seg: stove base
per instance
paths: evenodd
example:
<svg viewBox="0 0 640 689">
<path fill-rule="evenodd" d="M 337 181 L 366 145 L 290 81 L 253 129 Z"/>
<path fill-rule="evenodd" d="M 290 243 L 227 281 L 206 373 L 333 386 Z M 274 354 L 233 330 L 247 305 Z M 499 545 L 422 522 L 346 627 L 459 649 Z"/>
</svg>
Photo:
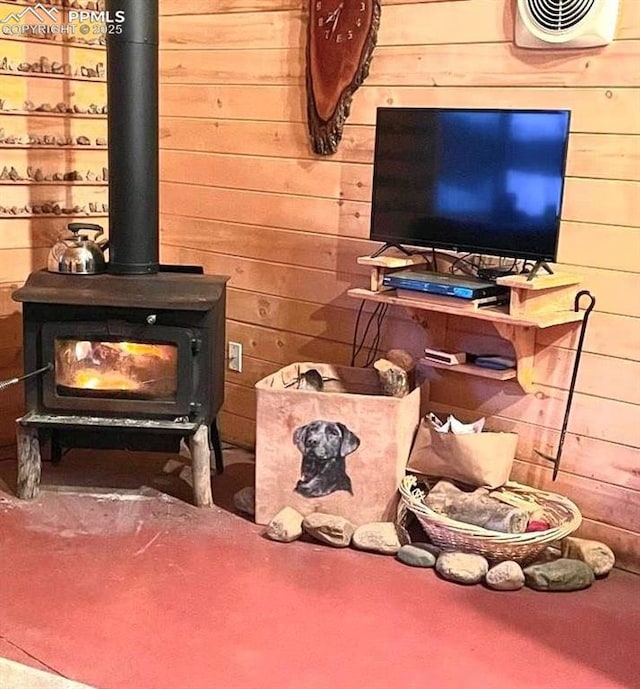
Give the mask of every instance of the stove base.
<svg viewBox="0 0 640 689">
<path fill-rule="evenodd" d="M 144 420 L 48 415 L 31 412 L 17 422 L 18 475 L 17 497 L 26 500 L 35 499 L 39 494 L 41 470 L 41 442 L 51 441 L 52 463 L 60 463 L 64 449 L 78 448 L 121 449 L 139 451 L 178 452 L 181 439 L 187 438 L 192 459 L 194 502 L 198 507 L 211 507 L 213 503 L 211 492 L 211 457 L 213 452 L 217 473 L 223 473 L 223 459 L 221 443 L 216 421 L 211 424 L 174 421 Z"/>
</svg>

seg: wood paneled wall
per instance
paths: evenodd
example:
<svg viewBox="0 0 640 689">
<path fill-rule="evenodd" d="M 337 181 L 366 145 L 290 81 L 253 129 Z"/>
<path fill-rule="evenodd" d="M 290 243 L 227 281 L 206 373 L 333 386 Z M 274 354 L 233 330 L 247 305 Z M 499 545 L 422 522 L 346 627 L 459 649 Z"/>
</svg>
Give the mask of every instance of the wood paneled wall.
<svg viewBox="0 0 640 689">
<path fill-rule="evenodd" d="M 4 137 L 20 137 L 52 135 L 56 137 L 73 137 L 76 142 L 72 146 L 11 144 L 0 141 L 0 170 L 14 168 L 24 179 L 18 181 L 0 180 L 0 207 L 21 209 L 48 203 L 65 208 L 84 207 L 88 212 L 77 215 L 50 213 L 14 215 L 0 212 L 0 380 L 22 373 L 22 329 L 19 307 L 11 298 L 11 292 L 20 285 L 31 271 L 45 266 L 48 250 L 68 222 L 88 217 L 89 203 L 97 203 L 99 211 L 91 214 L 91 221 L 107 226 L 108 217 L 101 207 L 107 200 L 107 184 L 102 181 L 103 169 L 107 164 L 106 147 L 96 146 L 96 138 L 107 136 L 106 114 L 31 112 L 24 105 L 28 100 L 37 108 L 45 104 L 55 108 L 60 102 L 84 110 L 93 104 L 101 109 L 106 103 L 106 86 L 104 78 L 90 78 L 74 72 L 81 67 L 94 67 L 100 62 L 105 64 L 105 52 L 101 45 L 62 42 L 60 34 L 56 40 L 14 38 L 0 32 L 0 63 L 6 58 L 15 68 L 22 63 L 40 62 L 44 56 L 49 63 L 71 64 L 73 76 L 0 69 L 0 133 Z M 0 393 L 0 456 L 15 443 L 15 420 L 23 410 L 22 390 L 19 385 Z M 28 168 L 41 169 L 43 176 L 77 171 L 86 179 L 80 182 L 45 180 L 38 182 L 26 179 Z M 20 12 L 33 2 L 0 2 L 0 19 L 10 12 Z M 91 145 L 77 145 L 77 136 L 90 138 Z M 86 181 L 88 171 L 98 180 Z M 100 38 L 97 33 L 88 38 Z"/>
<path fill-rule="evenodd" d="M 227 337 L 244 345 L 244 373 L 228 373 L 222 426 L 226 438 L 251 446 L 255 437 L 255 381 L 286 363 L 309 360 L 349 363 L 356 304 L 344 295 L 350 286 L 366 286 L 366 275 L 354 260 L 373 249 L 368 240 L 375 112 L 377 106 L 486 106 L 572 109 L 572 127 L 560 248 L 562 268 L 584 275 L 584 286 L 598 298 L 590 323 L 558 482 L 552 484 L 550 466 L 534 450 L 556 453 L 575 349 L 577 329 L 564 326 L 540 332 L 537 344 L 535 378 L 540 391 L 526 396 L 514 382 L 500 383 L 441 371 L 432 378 L 432 407 L 470 418 L 488 414 L 491 426 L 520 433 L 515 479 L 565 493 L 579 504 L 586 519 L 581 534 L 603 539 L 615 549 L 621 566 L 640 571 L 639 352 L 640 223 L 638 214 L 640 2 L 622 0 L 615 43 L 601 49 L 528 51 L 513 46 L 514 0 L 409 1 L 383 0 L 381 27 L 368 81 L 356 94 L 338 154 L 327 159 L 312 155 L 305 127 L 304 58 L 306 9 L 305 0 L 161 0 L 161 89 L 162 245 L 164 260 L 203 264 L 208 271 L 230 275 Z M 510 352 L 510 344 L 498 339 L 491 325 L 452 317 L 427 320 L 427 328 L 446 328 L 450 346 Z M 395 309 L 385 323 L 386 343 L 424 345 L 430 336 Z"/>
<path fill-rule="evenodd" d="M 530 52 L 513 47 L 513 0 L 469 0 L 433 2 L 384 1 L 380 33 L 369 79 L 357 93 L 338 155 L 323 160 L 310 153 L 305 126 L 304 57 L 306 2 L 298 0 L 161 0 L 162 234 L 164 261 L 202 263 L 209 272 L 230 274 L 228 337 L 245 345 L 244 373 L 229 373 L 222 425 L 225 437 L 249 446 L 255 438 L 255 382 L 280 366 L 300 359 L 349 363 L 356 304 L 344 295 L 348 287 L 366 285 L 366 276 L 354 259 L 371 251 L 368 234 L 375 110 L 378 105 L 568 107 L 573 114 L 560 250 L 563 266 L 584 276 L 584 285 L 598 297 L 589 327 L 559 481 L 550 483 L 550 468 L 533 450 L 555 452 L 576 342 L 575 330 L 563 327 L 541 332 L 537 345 L 536 370 L 537 395 L 523 395 L 517 386 L 440 373 L 432 379 L 433 406 L 467 418 L 487 413 L 493 426 L 520 433 L 516 478 L 563 492 L 576 500 L 586 517 L 583 532 L 611 543 L 623 566 L 640 571 L 640 475 L 638 418 L 639 324 L 638 294 L 640 220 L 638 209 L 640 2 L 623 0 L 615 43 L 600 50 Z M 25 113 L 23 103 L 105 104 L 103 81 L 0 71 L 0 126 L 6 135 L 106 136 L 104 115 Z M 70 217 L 0 217 L 0 380 L 22 371 L 20 315 L 9 294 L 32 269 L 44 266 L 49 246 Z M 0 144 L 0 169 L 14 166 L 23 176 L 29 166 L 48 172 L 100 172 L 106 164 L 105 150 L 94 147 L 27 147 Z M 68 207 L 106 201 L 106 187 L 93 183 L 36 183 L 0 181 L 0 206 L 23 206 L 50 200 Z M 100 47 L 0 37 L 0 55 L 18 63 L 46 58 L 79 66 L 101 61 Z M 452 318 L 431 321 L 430 328 L 446 328 L 450 345 L 509 351 L 489 325 Z M 427 344 L 423 331 L 399 310 L 391 312 L 385 327 L 386 343 Z M 0 396 L 0 447 L 14 442 L 14 420 L 21 410 L 21 390 L 16 386 Z M 0 2 L 0 10 L 21 4 Z"/>
</svg>

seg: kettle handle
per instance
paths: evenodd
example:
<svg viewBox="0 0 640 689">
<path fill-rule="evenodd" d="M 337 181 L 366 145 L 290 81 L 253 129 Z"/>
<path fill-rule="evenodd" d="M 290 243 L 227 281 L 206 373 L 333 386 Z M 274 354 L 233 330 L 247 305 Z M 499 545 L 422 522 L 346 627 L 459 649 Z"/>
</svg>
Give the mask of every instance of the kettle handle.
<svg viewBox="0 0 640 689">
<path fill-rule="evenodd" d="M 68 228 L 71 232 L 76 233 L 83 229 L 86 229 L 98 232 L 100 234 L 104 232 L 103 226 L 91 223 L 77 222 L 68 224 Z"/>
<path fill-rule="evenodd" d="M 105 236 L 102 240 L 98 240 L 104 233 L 104 228 L 98 224 L 81 222 L 76 222 L 68 224 L 68 230 L 77 235 L 81 230 L 86 230 L 95 231 L 96 233 L 94 240 L 103 250 L 106 250 L 108 244 L 108 240 Z"/>
</svg>

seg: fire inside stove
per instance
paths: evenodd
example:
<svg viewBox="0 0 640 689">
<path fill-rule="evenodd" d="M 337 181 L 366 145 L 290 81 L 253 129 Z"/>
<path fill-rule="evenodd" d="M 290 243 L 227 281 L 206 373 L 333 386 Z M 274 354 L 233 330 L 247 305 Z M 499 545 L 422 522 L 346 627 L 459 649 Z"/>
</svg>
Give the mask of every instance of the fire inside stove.
<svg viewBox="0 0 640 689">
<path fill-rule="evenodd" d="M 57 338 L 55 342 L 55 378 L 57 395 L 66 396 L 111 397 L 122 399 L 163 400 L 176 400 L 178 385 L 178 346 L 171 344 L 160 344 L 139 342 L 93 341 Z"/>
</svg>

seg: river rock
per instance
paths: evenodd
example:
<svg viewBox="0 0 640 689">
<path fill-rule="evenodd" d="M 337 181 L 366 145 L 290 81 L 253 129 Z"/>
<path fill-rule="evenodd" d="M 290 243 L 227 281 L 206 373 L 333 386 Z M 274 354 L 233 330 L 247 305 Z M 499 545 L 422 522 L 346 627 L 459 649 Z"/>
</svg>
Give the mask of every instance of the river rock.
<svg viewBox="0 0 640 689">
<path fill-rule="evenodd" d="M 408 544 L 401 547 L 397 553 L 397 559 L 405 564 L 415 567 L 429 568 L 434 566 L 436 561 L 436 557 L 434 554 L 423 548 L 419 547 L 419 544 Z"/>
<path fill-rule="evenodd" d="M 534 561 L 527 563 L 531 566 L 545 563 L 555 561 L 561 557 L 560 550 L 554 546 L 547 546 L 540 552 L 536 555 Z"/>
<path fill-rule="evenodd" d="M 436 559 L 443 552 L 442 548 L 434 544 L 425 542 L 413 542 L 412 545 L 416 547 L 426 551 L 432 554 Z"/>
<path fill-rule="evenodd" d="M 234 505 L 238 511 L 242 512 L 251 516 L 255 516 L 255 487 L 247 486 L 236 492 L 233 497 Z"/>
<path fill-rule="evenodd" d="M 495 590 L 511 591 L 521 589 L 524 585 L 525 579 L 523 571 L 519 564 L 513 561 L 504 561 L 489 569 L 486 575 L 485 580 L 487 586 Z"/>
<path fill-rule="evenodd" d="M 352 545 L 357 549 L 386 554 L 396 554 L 402 546 L 395 524 L 391 522 L 374 522 L 359 526 L 355 531 L 352 540 Z"/>
<path fill-rule="evenodd" d="M 562 557 L 584 561 L 587 564 L 593 569 L 595 575 L 599 577 L 608 574 L 615 564 L 615 556 L 612 550 L 607 545 L 602 542 L 574 537 L 566 537 L 561 544 L 561 549 Z"/>
<path fill-rule="evenodd" d="M 531 566 L 524 569 L 525 581 L 526 585 L 533 589 L 547 591 L 573 591 L 588 588 L 593 583 L 595 576 L 590 566 L 579 560 L 562 558 L 552 562 Z"/>
<path fill-rule="evenodd" d="M 483 580 L 489 569 L 488 563 L 486 559 L 479 555 L 456 552 L 444 552 L 437 559 L 435 569 L 444 578 L 450 581 L 463 584 L 476 584 Z"/>
<path fill-rule="evenodd" d="M 298 539 L 302 534 L 302 522 L 305 517 L 292 507 L 286 506 L 276 514 L 268 525 L 265 533 L 268 538 L 275 541 L 287 543 Z"/>
<path fill-rule="evenodd" d="M 345 547 L 349 546 L 355 530 L 354 525 L 344 518 L 339 516 L 316 512 L 309 515 L 303 520 L 302 525 L 304 531 L 317 540 L 326 544 L 336 547 Z"/>
</svg>

